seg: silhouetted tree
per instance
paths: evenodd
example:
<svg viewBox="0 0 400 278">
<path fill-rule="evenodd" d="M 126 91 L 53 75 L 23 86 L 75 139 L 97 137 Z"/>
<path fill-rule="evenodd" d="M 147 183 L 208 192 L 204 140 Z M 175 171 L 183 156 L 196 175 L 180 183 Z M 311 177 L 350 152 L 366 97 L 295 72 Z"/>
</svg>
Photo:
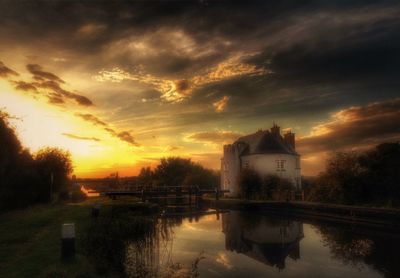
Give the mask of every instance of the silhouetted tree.
<svg viewBox="0 0 400 278">
<path fill-rule="evenodd" d="M 190 169 L 183 182 L 184 187 L 185 186 L 198 186 L 201 188 L 206 188 L 210 189 L 214 188 L 219 185 L 219 173 L 210 169 L 207 169 L 200 165 L 201 164 L 192 163 Z"/>
<path fill-rule="evenodd" d="M 371 201 L 379 204 L 400 205 L 400 143 L 383 143 L 368 151 L 360 155 L 359 162 L 364 171 L 362 181 L 361 181 L 364 185 L 366 190 L 365 194 L 368 198 L 364 201 Z"/>
<path fill-rule="evenodd" d="M 68 179 L 68 175 L 72 172 L 72 164 L 69 152 L 63 150 L 58 148 L 52 148 L 48 147 L 38 151 L 35 156 L 36 165 L 40 180 L 41 181 L 40 186 L 38 189 L 41 201 L 46 201 L 50 200 L 50 194 L 60 193 L 60 192 L 64 191 L 67 184 Z"/>
<path fill-rule="evenodd" d="M 9 122 L 9 115 L 0 110 L 0 211 L 9 209 L 26 207 L 38 202 L 44 202 L 49 200 L 49 192 L 50 172 L 54 172 L 54 193 L 66 184 L 67 176 L 71 171 L 71 162 L 68 154 L 58 149 L 46 149 L 40 152 L 33 158 L 29 151 L 23 148 L 21 144 Z"/>
<path fill-rule="evenodd" d="M 310 191 L 309 200 L 313 201 L 350 204 L 400 205 L 400 143 L 385 143 L 379 145 L 372 149 L 367 151 L 358 153 L 352 152 L 345 152 L 337 153 L 330 158 L 327 163 L 326 170 L 320 174 L 311 187 Z"/>
<path fill-rule="evenodd" d="M 154 174 L 150 167 L 142 167 L 137 179 L 137 183 L 142 186 L 147 187 L 153 185 L 154 181 Z"/>
<path fill-rule="evenodd" d="M 359 163 L 359 154 L 354 152 L 337 152 L 328 160 L 325 172 L 321 174 L 316 181 L 315 187 L 311 191 L 311 199 L 326 202 L 333 202 L 335 201 L 341 203 L 352 204 L 357 201 L 354 198 L 355 195 L 362 194 L 362 190 L 360 180 L 361 174 L 363 170 Z"/>
<path fill-rule="evenodd" d="M 199 164 L 193 163 L 190 159 L 186 159 L 178 157 L 169 157 L 167 158 L 162 158 L 159 165 L 154 169 L 153 174 L 154 184 L 161 186 L 187 186 L 191 185 L 206 188 L 213 188 L 219 184 L 219 177 L 218 173 L 212 170 L 205 168 Z"/>
</svg>

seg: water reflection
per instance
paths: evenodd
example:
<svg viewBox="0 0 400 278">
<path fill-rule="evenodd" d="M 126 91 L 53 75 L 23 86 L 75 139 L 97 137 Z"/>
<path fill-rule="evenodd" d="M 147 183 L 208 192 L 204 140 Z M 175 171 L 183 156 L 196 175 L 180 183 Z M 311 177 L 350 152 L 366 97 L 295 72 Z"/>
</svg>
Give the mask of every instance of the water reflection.
<svg viewBox="0 0 400 278">
<path fill-rule="evenodd" d="M 295 260 L 300 259 L 300 240 L 304 237 L 303 228 L 303 224 L 297 221 L 279 220 L 273 220 L 250 215 L 246 215 L 238 211 L 234 211 L 222 215 L 222 230 L 225 235 L 225 246 L 227 250 L 238 252 L 267 265 L 274 266 L 282 270 L 285 266 L 285 261 L 288 256 Z"/>
<path fill-rule="evenodd" d="M 112 262 L 126 277 L 194 277 L 198 274 L 202 277 L 244 277 L 248 275 L 255 277 L 371 277 L 400 277 L 399 266 L 400 260 L 397 254 L 400 249 L 400 237 L 396 234 L 381 234 L 376 231 L 349 226 L 309 224 L 280 217 L 272 217 L 237 211 L 231 211 L 226 213 L 191 217 L 160 218 L 141 222 L 128 217 L 125 222 L 122 217 L 115 217 L 111 220 L 103 220 L 106 225 L 102 226 L 101 221 L 95 224 L 97 235 L 93 243 L 93 251 L 97 250 L 97 254 L 108 254 L 100 256 L 101 265 Z M 204 254 L 204 259 L 200 260 Z"/>
</svg>

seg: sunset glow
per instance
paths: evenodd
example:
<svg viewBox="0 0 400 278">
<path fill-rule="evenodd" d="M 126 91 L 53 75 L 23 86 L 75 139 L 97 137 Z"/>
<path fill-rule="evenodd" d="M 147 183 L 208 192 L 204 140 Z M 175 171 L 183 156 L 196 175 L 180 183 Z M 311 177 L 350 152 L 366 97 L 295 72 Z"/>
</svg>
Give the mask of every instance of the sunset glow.
<svg viewBox="0 0 400 278">
<path fill-rule="evenodd" d="M 301 10 L 284 11 L 277 6 L 231 6 L 227 9 L 217 3 L 205 4 L 201 2 L 168 7 L 175 11 L 172 16 L 165 11 L 166 3 L 152 3 L 160 8 L 152 11 L 145 2 L 135 2 L 131 6 L 120 1 L 113 6 L 113 16 L 107 16 L 109 9 L 100 3 L 92 6 L 87 16 L 83 16 L 88 8 L 75 2 L 65 11 L 61 5 L 37 4 L 42 7 L 33 9 L 16 5 L 8 9 L 1 9 L 0 30 L 0 108 L 15 117 L 11 120 L 23 145 L 33 152 L 46 146 L 60 147 L 71 152 L 74 165 L 74 174 L 80 177 L 102 177 L 118 171 L 121 176 L 136 175 L 142 166 L 155 166 L 161 157 L 176 156 L 190 158 L 209 168 L 219 169 L 223 144 L 235 141 L 239 136 L 268 128 L 275 121 L 283 128 L 296 133 L 298 151 L 302 156 L 302 174 L 314 175 L 322 170 L 327 154 L 334 151 L 363 148 L 377 143 L 400 138 L 399 120 L 400 102 L 398 91 L 398 64 L 395 59 L 388 58 L 396 47 L 388 48 L 386 42 L 397 46 L 399 40 L 392 40 L 391 32 L 400 26 L 398 10 L 375 4 L 364 7 L 362 12 L 355 6 L 337 8 L 335 15 L 328 12 L 333 7 L 320 7 L 312 13 Z M 265 16 L 264 12 L 272 10 L 271 16 Z M 323 44 L 329 44 L 330 48 L 319 48 Z M 322 23 L 325 28 L 322 34 L 319 28 Z"/>
</svg>

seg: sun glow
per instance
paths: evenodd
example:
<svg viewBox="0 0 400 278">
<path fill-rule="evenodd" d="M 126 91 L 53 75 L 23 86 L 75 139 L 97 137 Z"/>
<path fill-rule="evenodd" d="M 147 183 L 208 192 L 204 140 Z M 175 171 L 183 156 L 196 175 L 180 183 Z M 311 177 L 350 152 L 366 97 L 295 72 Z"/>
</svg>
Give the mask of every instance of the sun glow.
<svg viewBox="0 0 400 278">
<path fill-rule="evenodd" d="M 111 171 L 110 169 L 121 169 L 126 174 L 132 174 L 135 170 L 135 164 L 138 158 L 134 152 L 132 146 L 122 142 L 106 133 L 102 128 L 94 126 L 76 117 L 73 110 L 65 111 L 65 108 L 50 105 L 38 99 L 33 99 L 14 91 L 6 82 L 0 82 L 0 107 L 13 117 L 10 121 L 15 128 L 23 146 L 28 148 L 33 153 L 42 148 L 48 146 L 61 148 L 69 151 L 72 157 L 74 166 L 74 173 L 79 176 L 87 177 L 108 175 Z M 66 136 L 66 134 L 79 134 L 88 138 L 95 138 L 98 140 L 79 140 Z"/>
</svg>

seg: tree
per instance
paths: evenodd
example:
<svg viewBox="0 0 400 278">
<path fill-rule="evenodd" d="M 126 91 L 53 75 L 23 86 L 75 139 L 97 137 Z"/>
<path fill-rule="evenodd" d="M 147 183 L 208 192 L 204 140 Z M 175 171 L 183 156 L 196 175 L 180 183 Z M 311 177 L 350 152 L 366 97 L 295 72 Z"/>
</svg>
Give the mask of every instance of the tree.
<svg viewBox="0 0 400 278">
<path fill-rule="evenodd" d="M 190 159 L 186 159 L 178 157 L 169 157 L 167 158 L 162 158 L 159 165 L 154 169 L 153 176 L 154 184 L 161 186 L 198 186 L 204 188 L 213 188 L 219 184 L 219 177 L 218 173 L 212 170 L 204 168 L 204 167 L 197 163 L 193 163 Z"/>
<path fill-rule="evenodd" d="M 343 152 L 337 153 L 330 158 L 327 163 L 326 170 L 318 176 L 310 190 L 309 200 L 313 201 L 337 203 L 352 204 L 400 205 L 400 143 L 383 143 L 374 148 L 360 153 L 350 152 Z"/>
<path fill-rule="evenodd" d="M 369 201 L 373 201 L 380 204 L 391 204 L 400 205 L 400 199 L 400 143 L 383 143 L 368 151 L 361 155 L 359 159 L 359 163 L 364 170 L 362 181 L 367 191 Z"/>
<path fill-rule="evenodd" d="M 60 193 L 60 191 L 64 190 L 68 180 L 68 176 L 72 171 L 72 164 L 69 152 L 63 150 L 58 148 L 52 148 L 48 147 L 38 151 L 35 156 L 36 165 L 40 180 L 41 181 L 40 186 L 38 189 L 40 197 L 40 201 L 49 201 L 52 193 Z"/>
<path fill-rule="evenodd" d="M 23 148 L 17 136 L 16 136 L 14 128 L 11 127 L 9 121 L 10 116 L 7 113 L 0 111 L 0 210 L 1 210 L 23 207 L 32 204 L 36 198 L 35 185 L 37 181 L 35 168 L 33 159 L 29 152 Z"/>
<path fill-rule="evenodd" d="M 329 160 L 328 158 L 326 169 L 324 173 L 320 174 L 315 183 L 314 187 L 310 193 L 310 199 L 314 201 L 331 202 L 350 204 L 357 203 L 359 199 L 362 199 L 364 195 L 360 178 L 363 170 L 359 162 L 359 154 L 355 152 L 336 152 Z"/>
<path fill-rule="evenodd" d="M 138 184 L 142 186 L 147 187 L 152 185 L 154 180 L 154 174 L 150 167 L 143 167 L 140 172 L 138 176 L 138 181 L 137 179 Z"/>
<path fill-rule="evenodd" d="M 184 187 L 185 186 L 197 186 L 201 188 L 214 189 L 219 183 L 219 173 L 215 171 L 208 169 L 205 168 L 199 164 L 195 163 L 192 163 L 190 169 L 190 170 L 187 174 L 183 182 Z"/>
<path fill-rule="evenodd" d="M 256 198 L 258 193 L 260 192 L 262 185 L 262 180 L 258 173 L 255 170 L 251 169 L 243 169 L 240 174 L 239 179 L 239 194 L 241 198 L 249 199 Z"/>
<path fill-rule="evenodd" d="M 292 183 L 288 180 L 284 178 L 274 175 L 270 174 L 272 175 L 267 175 L 263 177 L 262 184 L 260 192 L 260 198 L 265 199 L 282 200 L 286 200 L 290 191 L 294 189 Z"/>
</svg>

